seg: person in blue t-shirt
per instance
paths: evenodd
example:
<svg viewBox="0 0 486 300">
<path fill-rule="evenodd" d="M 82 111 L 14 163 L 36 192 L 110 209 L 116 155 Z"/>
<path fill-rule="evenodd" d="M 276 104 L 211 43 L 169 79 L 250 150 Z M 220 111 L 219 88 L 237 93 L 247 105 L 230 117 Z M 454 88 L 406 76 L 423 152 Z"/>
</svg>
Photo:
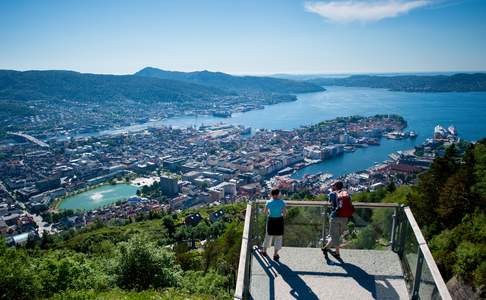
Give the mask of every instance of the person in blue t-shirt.
<svg viewBox="0 0 486 300">
<path fill-rule="evenodd" d="M 286 212 L 285 202 L 278 197 L 280 197 L 280 193 L 278 189 L 272 189 L 271 194 L 272 199 L 268 200 L 265 205 L 264 212 L 267 216 L 266 231 L 265 238 L 263 243 L 262 256 L 268 256 L 267 252 L 267 248 L 271 246 L 273 239 L 274 245 L 274 252 L 273 259 L 278 261 L 280 257 L 279 258 L 278 252 L 282 246 L 282 239 L 284 231 L 284 224 L 283 217 L 285 216 Z"/>
</svg>

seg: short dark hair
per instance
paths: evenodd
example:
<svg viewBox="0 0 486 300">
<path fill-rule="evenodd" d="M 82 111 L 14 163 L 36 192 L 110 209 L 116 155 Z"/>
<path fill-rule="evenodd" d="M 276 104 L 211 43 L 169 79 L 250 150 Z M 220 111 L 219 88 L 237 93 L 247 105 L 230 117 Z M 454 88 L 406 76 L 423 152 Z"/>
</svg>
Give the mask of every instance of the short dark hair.
<svg viewBox="0 0 486 300">
<path fill-rule="evenodd" d="M 339 190 L 343 189 L 344 185 L 342 181 L 338 181 L 333 184 L 333 185 L 335 189 Z"/>
<path fill-rule="evenodd" d="M 280 194 L 280 192 L 278 188 L 275 188 L 271 190 L 271 194 L 272 196 L 276 196 Z"/>
</svg>

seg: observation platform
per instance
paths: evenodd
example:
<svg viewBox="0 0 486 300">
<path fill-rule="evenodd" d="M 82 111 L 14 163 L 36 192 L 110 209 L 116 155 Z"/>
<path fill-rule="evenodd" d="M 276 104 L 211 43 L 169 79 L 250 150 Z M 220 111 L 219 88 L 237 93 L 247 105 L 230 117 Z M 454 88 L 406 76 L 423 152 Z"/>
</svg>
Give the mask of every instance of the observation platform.
<svg viewBox="0 0 486 300">
<path fill-rule="evenodd" d="M 251 299 L 257 300 L 270 299 L 303 299 L 307 300 L 322 299 L 437 299 L 452 300 L 448 290 L 410 208 L 392 203 L 354 203 L 355 212 L 348 222 L 343 238 L 344 242 L 341 251 L 341 259 L 336 259 L 332 254 L 324 255 L 319 247 L 325 242 L 329 229 L 329 221 L 327 215 L 328 202 L 312 201 L 286 201 L 287 213 L 284 219 L 285 225 L 285 232 L 283 236 L 283 247 L 279 252 L 280 260 L 277 262 L 270 258 L 262 256 L 258 249 L 265 234 L 265 216 L 262 208 L 266 201 L 258 200 L 247 205 L 242 239 L 238 273 L 234 296 L 234 300 Z M 274 254 L 271 246 L 267 251 L 270 255 Z"/>
<path fill-rule="evenodd" d="M 399 257 L 395 252 L 383 250 L 363 250 L 341 249 L 341 261 L 329 254 L 327 260 L 320 249 L 316 248 L 284 247 L 279 252 L 280 258 L 279 262 L 264 257 L 254 248 L 252 252 L 251 281 L 250 281 L 249 298 L 257 300 L 270 299 L 400 299 L 409 299 L 408 293 Z M 273 254 L 273 248 L 268 248 L 268 254 Z"/>
</svg>

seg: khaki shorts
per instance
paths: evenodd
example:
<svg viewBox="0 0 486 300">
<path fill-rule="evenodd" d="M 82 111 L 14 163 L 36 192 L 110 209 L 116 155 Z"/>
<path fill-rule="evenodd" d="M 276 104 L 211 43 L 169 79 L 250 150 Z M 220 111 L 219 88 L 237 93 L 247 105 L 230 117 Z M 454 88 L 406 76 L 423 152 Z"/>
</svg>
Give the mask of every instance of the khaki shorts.
<svg viewBox="0 0 486 300">
<path fill-rule="evenodd" d="M 341 242 L 341 238 L 346 228 L 347 222 L 348 222 L 348 218 L 342 217 L 335 217 L 330 220 L 330 243 L 329 247 L 335 247 L 340 246 Z"/>
</svg>

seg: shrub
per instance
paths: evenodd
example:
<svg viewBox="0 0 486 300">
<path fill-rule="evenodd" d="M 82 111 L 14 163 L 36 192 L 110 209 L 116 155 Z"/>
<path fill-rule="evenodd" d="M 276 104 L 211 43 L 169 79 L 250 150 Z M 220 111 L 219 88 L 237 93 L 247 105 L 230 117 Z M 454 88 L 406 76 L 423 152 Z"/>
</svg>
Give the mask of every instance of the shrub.
<svg viewBox="0 0 486 300">
<path fill-rule="evenodd" d="M 127 242 L 120 243 L 115 265 L 115 270 L 117 277 L 118 285 L 123 288 L 129 289 L 142 290 L 149 288 L 160 288 L 172 286 L 176 286 L 179 282 L 181 273 L 180 266 L 175 263 L 174 254 L 163 248 L 157 247 L 155 243 L 147 241 L 148 239 L 141 235 L 135 235 Z"/>
<path fill-rule="evenodd" d="M 28 299 L 37 298 L 41 289 L 41 282 L 39 278 L 36 274 L 34 265 L 29 257 L 22 251 L 11 249 L 5 249 L 4 240 L 0 238 L 0 246 L 1 248 L 0 253 L 0 299 Z"/>
<path fill-rule="evenodd" d="M 372 225 L 369 225 L 363 229 L 358 231 L 357 236 L 355 240 L 353 240 L 353 245 L 355 248 L 362 249 L 374 249 L 376 245 L 375 231 L 374 230 Z"/>
<path fill-rule="evenodd" d="M 467 241 L 463 241 L 456 249 L 457 257 L 457 261 L 454 267 L 455 272 L 464 277 L 468 281 L 473 279 L 469 277 L 476 269 L 486 258 L 486 245 L 482 244 L 475 244 L 471 242 Z M 479 270 L 479 274 L 482 272 Z"/>
<path fill-rule="evenodd" d="M 231 299 L 231 293 L 225 292 L 225 288 L 228 284 L 228 278 L 211 271 L 206 273 L 199 271 L 186 271 L 182 279 L 182 288 L 187 291 L 194 294 L 207 294 L 214 295 L 218 299 L 225 299 L 223 298 Z"/>
</svg>

